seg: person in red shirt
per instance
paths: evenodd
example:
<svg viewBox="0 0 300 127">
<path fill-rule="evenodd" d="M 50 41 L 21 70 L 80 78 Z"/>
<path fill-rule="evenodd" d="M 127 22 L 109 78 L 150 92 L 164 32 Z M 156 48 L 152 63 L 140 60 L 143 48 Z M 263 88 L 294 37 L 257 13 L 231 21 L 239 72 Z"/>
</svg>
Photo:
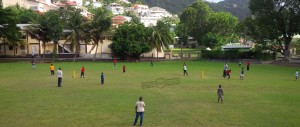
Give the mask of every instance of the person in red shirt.
<svg viewBox="0 0 300 127">
<path fill-rule="evenodd" d="M 248 61 L 246 62 L 247 66 L 247 71 L 249 71 L 250 67 L 250 61 Z"/>
<path fill-rule="evenodd" d="M 83 65 L 81 69 L 81 74 L 80 78 L 84 78 L 84 75 L 85 69 Z"/>
<path fill-rule="evenodd" d="M 115 58 L 113 62 L 114 64 L 114 68 L 116 68 L 116 66 L 117 60 Z"/>
<path fill-rule="evenodd" d="M 226 77 L 227 75 L 229 80 L 230 79 L 230 75 L 231 71 L 229 68 L 227 71 L 226 69 Z"/>
<path fill-rule="evenodd" d="M 124 64 L 123 69 L 123 73 L 127 72 L 126 71 L 126 66 Z"/>
</svg>

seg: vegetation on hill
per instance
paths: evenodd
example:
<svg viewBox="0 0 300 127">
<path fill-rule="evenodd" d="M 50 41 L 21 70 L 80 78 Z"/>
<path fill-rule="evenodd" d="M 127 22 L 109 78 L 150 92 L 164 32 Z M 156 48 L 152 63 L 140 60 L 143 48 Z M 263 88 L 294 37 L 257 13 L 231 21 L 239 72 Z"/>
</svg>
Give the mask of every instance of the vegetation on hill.
<svg viewBox="0 0 300 127">
<path fill-rule="evenodd" d="M 223 11 L 232 13 L 232 14 L 240 19 L 244 19 L 246 17 L 250 15 L 250 11 L 248 7 L 249 1 L 251 0 L 225 0 L 218 3 L 212 3 L 206 2 L 209 6 L 211 8 L 215 11 L 218 12 Z M 182 11 L 185 8 L 192 3 L 196 1 L 197 0 L 129 0 L 133 3 L 140 1 L 150 6 L 150 7 L 157 6 L 164 8 L 168 11 L 172 13 L 178 13 Z"/>
</svg>

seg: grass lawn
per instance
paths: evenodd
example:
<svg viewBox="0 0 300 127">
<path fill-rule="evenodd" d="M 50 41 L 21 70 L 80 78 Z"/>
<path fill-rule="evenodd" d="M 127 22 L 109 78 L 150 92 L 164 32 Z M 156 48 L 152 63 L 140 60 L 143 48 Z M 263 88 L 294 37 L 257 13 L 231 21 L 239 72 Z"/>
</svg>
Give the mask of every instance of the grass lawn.
<svg viewBox="0 0 300 127">
<path fill-rule="evenodd" d="M 154 127 L 158 126 L 165 127 L 248 127 L 295 127 L 300 126 L 300 81 L 295 81 L 294 73 L 297 68 L 293 67 L 285 67 L 273 65 L 251 65 L 250 71 L 245 71 L 245 80 L 239 80 L 239 74 L 241 70 L 236 63 L 229 63 L 229 67 L 232 71 L 231 80 L 222 78 L 223 63 L 218 63 L 198 61 L 188 61 L 187 65 L 189 76 L 184 77 L 182 70 L 183 61 L 173 61 L 169 62 L 154 62 L 154 67 L 150 67 L 150 62 L 130 63 L 118 63 L 118 68 L 113 70 L 113 63 L 71 62 L 54 63 L 56 71 L 61 66 L 64 73 L 64 76 L 61 88 L 57 88 L 57 76 L 50 76 L 49 64 L 36 64 L 36 70 L 31 70 L 31 63 L 0 63 L 0 127 L 104 127 L 109 126 L 121 127 L 132 126 L 135 114 L 135 104 L 139 96 L 143 96 L 146 105 L 145 109 L 144 124 L 145 127 Z M 180 84 L 173 85 L 162 88 L 154 88 L 142 89 L 141 83 L 144 82 L 154 81 L 159 78 L 180 78 Z M 225 96 L 223 104 L 217 103 L 217 96 L 216 92 L 218 84 L 222 84 Z M 86 70 L 85 79 L 79 77 L 81 66 L 85 66 Z M 100 86 L 100 74 L 103 71 L 105 75 L 105 86 Z M 201 71 L 205 71 L 206 79 L 200 78 Z M 127 71 L 124 75 L 122 70 L 122 65 L 126 65 Z M 73 70 L 76 70 L 77 78 L 73 79 L 72 76 Z"/>
</svg>

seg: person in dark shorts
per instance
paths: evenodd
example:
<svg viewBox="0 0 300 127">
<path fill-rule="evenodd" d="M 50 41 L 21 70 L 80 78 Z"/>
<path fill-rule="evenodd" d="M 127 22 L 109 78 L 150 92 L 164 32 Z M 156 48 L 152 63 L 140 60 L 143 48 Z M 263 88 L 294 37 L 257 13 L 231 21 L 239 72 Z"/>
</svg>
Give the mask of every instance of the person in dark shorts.
<svg viewBox="0 0 300 127">
<path fill-rule="evenodd" d="M 247 67 L 247 71 L 249 71 L 250 67 L 250 61 L 247 61 L 246 63 Z"/>
<path fill-rule="evenodd" d="M 55 74 L 54 73 L 55 68 L 53 64 L 51 64 L 50 67 L 51 76 Z"/>
<path fill-rule="evenodd" d="M 185 74 L 188 76 L 186 64 L 184 63 L 183 67 L 184 75 L 185 77 Z"/>
<path fill-rule="evenodd" d="M 63 73 L 61 69 L 60 67 L 58 71 L 57 70 L 58 82 L 58 87 L 62 87 L 61 86 L 62 81 Z"/>
<path fill-rule="evenodd" d="M 83 65 L 81 69 L 81 74 L 80 78 L 84 78 L 84 75 L 85 69 Z"/>
<path fill-rule="evenodd" d="M 126 71 L 126 66 L 124 64 L 123 69 L 123 73 L 127 72 Z"/>
<path fill-rule="evenodd" d="M 218 100 L 218 104 L 221 100 L 221 103 L 223 103 L 223 99 L 224 93 L 222 89 L 222 86 L 220 84 L 218 90 L 217 88 Z"/>
<path fill-rule="evenodd" d="M 100 78 L 101 76 L 101 84 L 104 85 L 104 73 L 102 71 Z"/>
<path fill-rule="evenodd" d="M 298 80 L 299 73 L 298 70 L 296 70 L 295 75 L 296 80 Z"/>
<path fill-rule="evenodd" d="M 243 67 L 240 75 L 240 80 L 243 80 L 244 76 L 244 69 Z"/>
</svg>

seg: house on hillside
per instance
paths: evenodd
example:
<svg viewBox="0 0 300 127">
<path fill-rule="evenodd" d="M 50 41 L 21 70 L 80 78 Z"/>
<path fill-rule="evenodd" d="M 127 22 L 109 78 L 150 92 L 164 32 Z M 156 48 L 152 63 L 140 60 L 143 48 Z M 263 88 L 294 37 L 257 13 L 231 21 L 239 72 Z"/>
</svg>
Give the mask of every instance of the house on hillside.
<svg viewBox="0 0 300 127">
<path fill-rule="evenodd" d="M 132 17 L 117 15 L 119 16 L 114 16 L 112 19 L 113 26 L 117 27 L 118 26 L 126 22 L 130 22 L 132 19 Z"/>
<path fill-rule="evenodd" d="M 112 3 L 106 6 L 106 8 L 114 14 L 112 15 L 120 15 L 124 14 L 124 7 L 119 4 L 115 3 Z"/>
<path fill-rule="evenodd" d="M 92 14 L 88 12 L 87 9 L 82 6 L 82 0 L 65 0 L 61 2 L 62 1 L 53 2 L 52 4 L 52 0 L 3 0 L 3 6 L 4 8 L 10 6 L 16 6 L 17 4 L 21 7 L 25 8 L 30 9 L 39 14 L 42 14 L 49 11 L 50 10 L 56 10 L 61 8 L 66 9 L 68 5 L 73 7 L 81 10 L 81 14 L 86 17 L 90 17 L 91 15 Z"/>
</svg>

